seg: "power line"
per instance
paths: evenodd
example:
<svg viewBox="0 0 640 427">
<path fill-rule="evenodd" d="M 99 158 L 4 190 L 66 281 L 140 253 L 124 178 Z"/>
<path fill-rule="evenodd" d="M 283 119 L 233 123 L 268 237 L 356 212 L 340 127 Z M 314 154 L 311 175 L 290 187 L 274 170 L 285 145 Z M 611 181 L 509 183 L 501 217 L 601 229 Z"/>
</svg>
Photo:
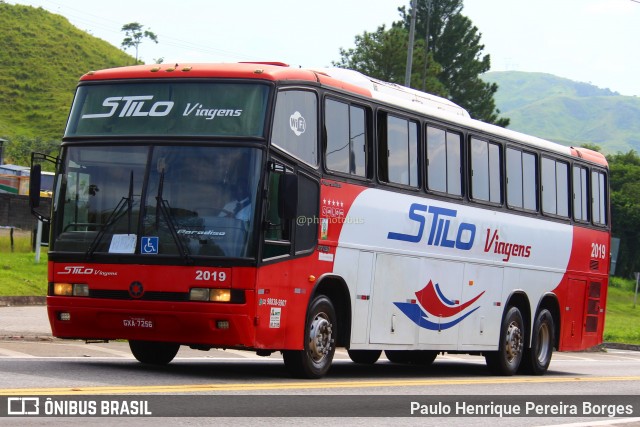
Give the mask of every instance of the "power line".
<svg viewBox="0 0 640 427">
<path fill-rule="evenodd" d="M 119 23 L 113 20 L 71 7 L 65 4 L 50 0 L 42 0 L 51 6 L 48 11 L 62 15 L 69 19 L 73 19 L 77 23 L 89 26 L 89 29 L 83 30 L 94 36 L 91 31 L 97 29 L 115 36 L 121 34 L 120 29 L 124 23 Z M 169 36 L 160 32 L 153 31 L 158 35 L 159 41 L 159 47 L 165 46 L 192 50 L 200 53 L 212 55 L 220 55 L 234 58 L 253 59 L 253 56 L 238 52 L 232 52 L 227 50 L 214 48 L 209 45 L 205 45 L 199 44 Z"/>
</svg>

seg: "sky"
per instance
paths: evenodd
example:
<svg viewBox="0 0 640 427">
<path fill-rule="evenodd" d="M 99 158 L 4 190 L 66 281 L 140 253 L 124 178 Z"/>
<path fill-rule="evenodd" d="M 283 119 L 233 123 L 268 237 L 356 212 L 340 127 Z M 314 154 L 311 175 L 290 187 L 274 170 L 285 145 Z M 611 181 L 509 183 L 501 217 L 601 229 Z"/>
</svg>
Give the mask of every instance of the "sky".
<svg viewBox="0 0 640 427">
<path fill-rule="evenodd" d="M 140 45 L 140 55 L 147 64 L 163 57 L 165 63 L 261 61 L 279 61 L 295 66 L 314 68 L 331 66 L 332 61 L 340 61 L 340 48 L 353 48 L 355 36 L 374 31 L 380 26 L 399 20 L 398 7 L 409 5 L 410 0 L 325 0 L 321 2 L 305 0 L 245 0 L 241 2 L 216 0 L 182 0 L 175 2 L 162 2 L 155 0 L 111 0 L 103 2 L 79 0 L 10 0 L 6 3 L 37 6 L 66 17 L 73 25 L 120 48 L 124 35 L 121 29 L 124 24 L 138 22 L 158 36 L 158 45 L 147 39 Z M 492 71 L 519 71 L 544 72 L 610 89 L 623 95 L 640 96 L 640 0 L 464 0 L 463 14 L 469 17 L 482 35 L 483 53 L 491 56 Z"/>
</svg>

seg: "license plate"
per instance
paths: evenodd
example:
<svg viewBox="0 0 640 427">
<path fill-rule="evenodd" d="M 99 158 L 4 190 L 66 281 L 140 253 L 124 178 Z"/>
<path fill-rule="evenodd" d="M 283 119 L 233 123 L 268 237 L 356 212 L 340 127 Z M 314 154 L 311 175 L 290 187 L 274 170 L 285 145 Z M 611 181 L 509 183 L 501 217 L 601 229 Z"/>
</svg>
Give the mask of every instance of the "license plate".
<svg viewBox="0 0 640 427">
<path fill-rule="evenodd" d="M 123 325 L 124 327 L 131 328 L 153 328 L 153 322 L 154 321 L 143 318 L 131 318 L 127 319 L 122 319 Z"/>
</svg>

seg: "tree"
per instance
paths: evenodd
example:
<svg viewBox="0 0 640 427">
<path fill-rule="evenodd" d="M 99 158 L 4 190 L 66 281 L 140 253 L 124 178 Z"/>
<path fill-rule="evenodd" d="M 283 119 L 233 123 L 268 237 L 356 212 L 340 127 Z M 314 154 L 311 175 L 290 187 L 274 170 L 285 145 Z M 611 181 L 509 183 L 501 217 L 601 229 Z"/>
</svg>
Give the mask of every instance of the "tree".
<svg viewBox="0 0 640 427">
<path fill-rule="evenodd" d="M 60 141 L 54 140 L 45 140 L 39 137 L 31 138 L 19 136 L 8 141 L 5 146 L 5 152 L 7 163 L 25 166 L 31 165 L 31 152 L 37 152 L 53 156 L 53 157 L 57 156 L 60 145 Z"/>
<path fill-rule="evenodd" d="M 151 40 L 157 44 L 158 42 L 156 34 L 149 30 L 143 30 L 143 25 L 137 22 L 127 24 L 123 25 L 121 31 L 125 31 L 125 37 L 122 42 L 121 46 L 125 49 L 132 47 L 136 48 L 135 49 L 135 58 L 137 64 L 138 62 L 138 58 L 139 46 L 142 42 L 143 38 L 147 38 Z"/>
<path fill-rule="evenodd" d="M 612 228 L 612 236 L 620 238 L 619 254 L 616 265 L 616 276 L 633 277 L 634 272 L 640 271 L 640 230 L 638 226 L 640 222 L 640 157 L 636 151 L 632 150 L 627 153 L 619 153 L 607 156 L 610 170 L 610 193 Z"/>
<path fill-rule="evenodd" d="M 498 88 L 497 84 L 484 82 L 479 75 L 490 70 L 490 55 L 481 55 L 485 45 L 480 44 L 481 35 L 470 19 L 461 14 L 463 0 L 417 0 L 416 32 L 429 40 L 428 47 L 434 58 L 442 67 L 439 79 L 447 89 L 451 100 L 467 109 L 474 118 L 505 127 L 509 124 L 509 118 L 497 118 L 500 112 L 496 108 L 493 97 Z M 409 28 L 411 15 L 403 6 L 399 11 L 405 28 Z"/>
<path fill-rule="evenodd" d="M 406 57 L 407 59 L 408 34 L 405 29 L 397 25 L 388 30 L 383 24 L 373 33 L 366 32 L 355 37 L 355 43 L 356 47 L 348 50 L 340 49 L 341 60 L 332 62 L 334 66 L 356 70 L 368 76 L 392 83 L 403 84 L 404 80 Z M 427 92 L 442 96 L 447 96 L 446 89 L 436 77 L 442 68 L 431 58 L 429 65 L 427 81 Z M 418 41 L 414 46 L 414 70 L 422 69 L 424 62 L 424 42 Z M 417 73 L 412 73 L 412 86 L 417 85 L 423 78 Z"/>
<path fill-rule="evenodd" d="M 412 70 L 411 87 L 448 98 L 467 109 L 474 118 L 506 127 L 509 123 L 508 118 L 499 118 L 493 97 L 498 88 L 496 84 L 485 83 L 479 76 L 490 69 L 490 55 L 481 56 L 484 46 L 480 44 L 481 35 L 468 18 L 461 15 L 462 0 L 417 0 L 416 39 L 414 46 L 414 58 Z M 374 33 L 365 33 L 361 36 L 355 36 L 356 48 L 347 50 L 340 49 L 341 60 L 332 64 L 340 67 L 351 68 L 380 79 L 400 83 L 404 81 L 407 48 L 411 14 L 403 7 L 398 9 L 403 20 L 394 23 L 388 31 L 383 25 Z M 430 33 L 427 38 L 427 27 Z"/>
</svg>

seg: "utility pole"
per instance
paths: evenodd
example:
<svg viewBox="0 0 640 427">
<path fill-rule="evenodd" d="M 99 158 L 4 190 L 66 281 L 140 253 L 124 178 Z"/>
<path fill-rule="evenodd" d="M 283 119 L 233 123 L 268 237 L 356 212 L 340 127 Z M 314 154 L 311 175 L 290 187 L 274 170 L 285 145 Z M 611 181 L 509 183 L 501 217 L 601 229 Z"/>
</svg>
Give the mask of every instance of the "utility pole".
<svg viewBox="0 0 640 427">
<path fill-rule="evenodd" d="M 413 0 L 409 3 L 412 10 L 411 19 L 409 39 L 408 47 L 406 68 L 405 75 L 405 86 L 410 88 L 411 78 L 412 63 L 413 55 L 413 51 L 415 32 L 415 25 L 417 10 L 417 0 Z"/>
<path fill-rule="evenodd" d="M 426 91 L 426 84 L 428 65 L 429 42 L 430 28 L 430 20 L 432 9 L 432 0 L 427 0 L 427 10 L 425 44 L 425 57 L 424 61 L 423 74 L 422 91 Z"/>
</svg>

